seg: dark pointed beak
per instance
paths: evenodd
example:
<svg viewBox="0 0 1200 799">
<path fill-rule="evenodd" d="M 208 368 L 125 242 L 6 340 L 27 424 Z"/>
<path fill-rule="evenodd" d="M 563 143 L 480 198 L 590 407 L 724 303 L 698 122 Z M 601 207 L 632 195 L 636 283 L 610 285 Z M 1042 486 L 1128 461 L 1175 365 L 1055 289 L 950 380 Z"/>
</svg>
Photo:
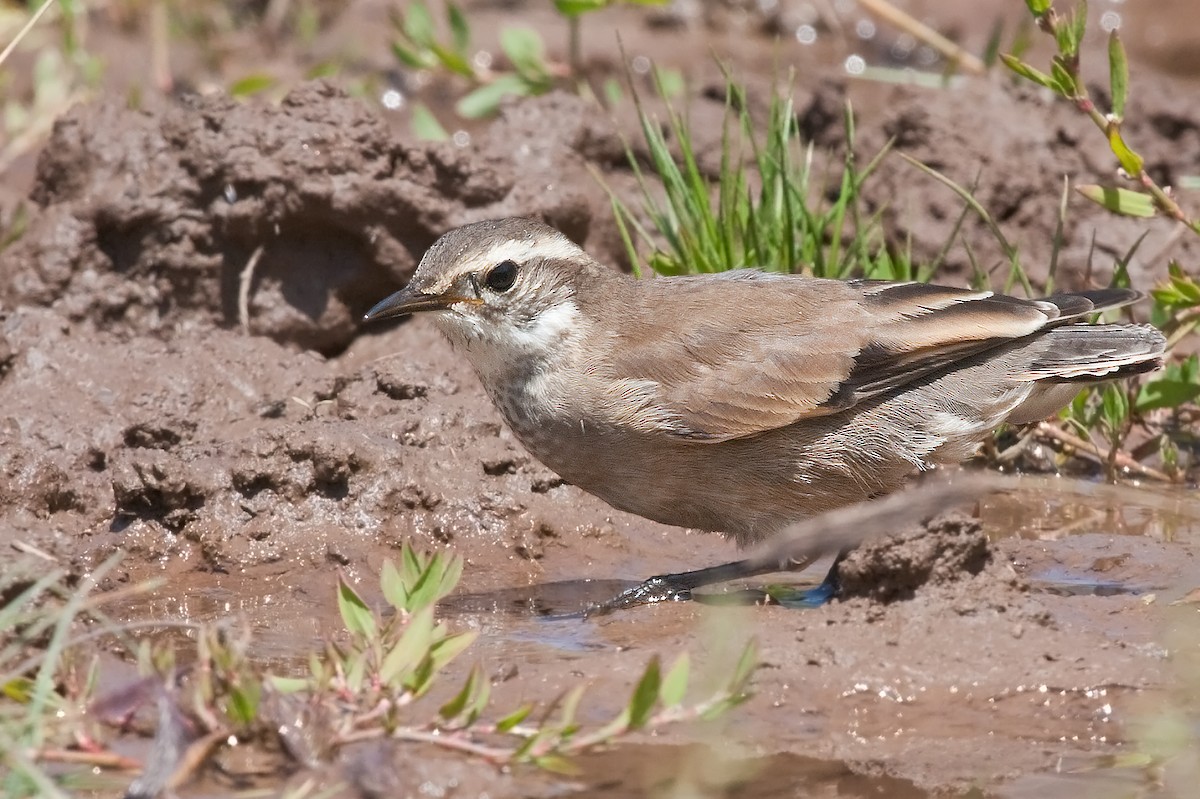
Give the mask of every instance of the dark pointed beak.
<svg viewBox="0 0 1200 799">
<path fill-rule="evenodd" d="M 368 322 L 388 318 L 412 314 L 420 311 L 445 310 L 456 298 L 426 294 L 413 290 L 409 287 L 395 293 L 378 303 L 365 314 L 364 321 Z"/>
</svg>

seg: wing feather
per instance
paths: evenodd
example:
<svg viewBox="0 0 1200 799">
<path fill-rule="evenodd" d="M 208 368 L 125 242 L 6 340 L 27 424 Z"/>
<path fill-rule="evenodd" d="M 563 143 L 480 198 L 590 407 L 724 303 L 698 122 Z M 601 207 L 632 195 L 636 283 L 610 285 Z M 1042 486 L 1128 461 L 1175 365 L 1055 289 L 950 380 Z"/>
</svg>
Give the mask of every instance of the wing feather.
<svg viewBox="0 0 1200 799">
<path fill-rule="evenodd" d="M 985 292 L 915 283 L 825 280 L 742 271 L 715 276 L 656 279 L 629 298 L 637 322 L 618 333 L 605 361 L 594 365 L 614 388 L 610 411 L 635 428 L 668 433 L 694 441 L 713 442 L 750 436 L 815 417 L 835 413 L 954 365 L 966 358 L 1098 309 L 1132 301 L 1134 292 L 1106 293 L 1102 296 L 1062 295 L 1042 300 L 1024 300 Z"/>
</svg>

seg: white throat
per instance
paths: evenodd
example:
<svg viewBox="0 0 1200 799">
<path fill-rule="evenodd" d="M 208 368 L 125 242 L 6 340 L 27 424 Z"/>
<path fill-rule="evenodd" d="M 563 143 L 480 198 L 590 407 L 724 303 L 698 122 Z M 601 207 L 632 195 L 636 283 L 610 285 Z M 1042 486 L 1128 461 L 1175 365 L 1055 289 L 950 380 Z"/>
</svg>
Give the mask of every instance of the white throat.
<svg viewBox="0 0 1200 799">
<path fill-rule="evenodd" d="M 455 345 L 460 346 L 475 369 L 486 384 L 491 379 L 522 372 L 531 377 L 543 370 L 547 358 L 575 348 L 583 335 L 582 316 L 574 300 L 564 300 L 542 311 L 524 325 L 494 324 L 452 311 L 439 317 L 439 326 Z"/>
</svg>

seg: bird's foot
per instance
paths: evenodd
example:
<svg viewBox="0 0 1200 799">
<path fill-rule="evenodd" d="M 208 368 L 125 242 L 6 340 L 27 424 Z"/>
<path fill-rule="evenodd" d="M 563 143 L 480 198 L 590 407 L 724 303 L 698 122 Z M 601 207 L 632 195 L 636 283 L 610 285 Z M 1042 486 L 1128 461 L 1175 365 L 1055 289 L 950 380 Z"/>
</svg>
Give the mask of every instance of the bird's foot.
<svg viewBox="0 0 1200 799">
<path fill-rule="evenodd" d="M 840 587 L 837 570 L 837 564 L 835 564 L 820 584 L 814 587 L 806 589 L 799 589 L 788 587 L 780 587 L 769 589 L 767 593 L 771 601 L 783 607 L 790 608 L 817 608 L 829 603 L 838 595 Z"/>
<path fill-rule="evenodd" d="M 663 602 L 691 601 L 691 587 L 681 585 L 673 580 L 674 575 L 659 575 L 648 579 L 637 585 L 622 592 L 610 600 L 590 605 L 584 612 L 584 618 L 605 615 L 614 611 Z"/>
</svg>

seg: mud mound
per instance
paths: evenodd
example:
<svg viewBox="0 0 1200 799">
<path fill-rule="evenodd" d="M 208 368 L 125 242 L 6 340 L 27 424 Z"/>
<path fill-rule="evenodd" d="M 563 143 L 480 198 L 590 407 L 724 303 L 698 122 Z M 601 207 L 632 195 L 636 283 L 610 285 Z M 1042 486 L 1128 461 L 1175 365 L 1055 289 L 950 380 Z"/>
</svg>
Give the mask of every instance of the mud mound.
<svg viewBox="0 0 1200 799">
<path fill-rule="evenodd" d="M 840 597 L 846 599 L 862 597 L 878 602 L 887 603 L 911 598 L 924 586 L 942 586 L 961 581 L 982 573 L 992 561 L 992 552 L 982 526 L 975 518 L 959 513 L 950 513 L 935 518 L 916 531 L 894 535 L 864 545 L 850 552 L 839 565 Z"/>
<path fill-rule="evenodd" d="M 9 305 L 56 305 L 69 319 L 126 335 L 152 334 L 167 338 L 180 325 L 233 326 L 244 316 L 250 332 L 330 354 L 343 350 L 356 333 L 362 311 L 404 282 L 425 250 L 444 230 L 478 219 L 519 214 L 541 217 L 584 244 L 595 207 L 607 208 L 601 190 L 587 174 L 583 158 L 621 152 L 619 140 L 580 99 L 559 93 L 513 107 L 495 123 L 482 145 L 467 149 L 448 144 L 409 144 L 394 139 L 384 122 L 364 105 L 324 82 L 296 88 L 278 107 L 237 102 L 225 96 L 193 98 L 185 105 L 135 112 L 117 98 L 78 107 L 56 123 L 53 138 L 40 156 L 32 198 L 40 210 L 27 233 L 4 259 L 2 300 Z"/>
</svg>

